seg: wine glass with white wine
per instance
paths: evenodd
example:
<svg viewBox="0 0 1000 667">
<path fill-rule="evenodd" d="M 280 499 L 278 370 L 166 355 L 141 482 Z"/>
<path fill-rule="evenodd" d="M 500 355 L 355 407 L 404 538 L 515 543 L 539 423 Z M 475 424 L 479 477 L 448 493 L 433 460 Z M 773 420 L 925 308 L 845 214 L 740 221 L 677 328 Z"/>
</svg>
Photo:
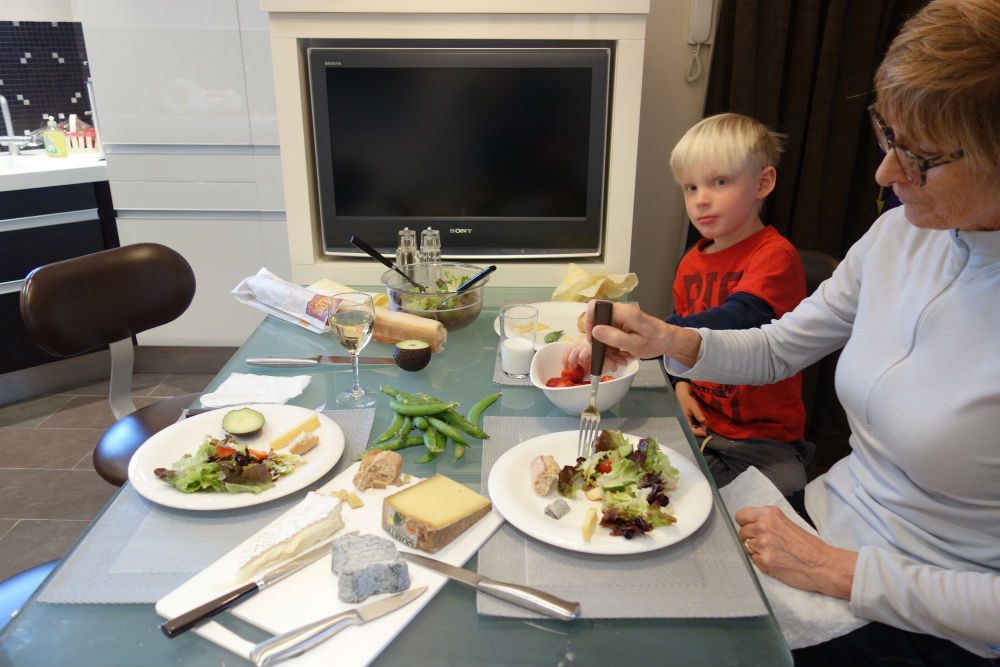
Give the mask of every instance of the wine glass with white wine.
<svg viewBox="0 0 1000 667">
<path fill-rule="evenodd" d="M 359 364 L 358 355 L 371 339 L 375 321 L 375 312 L 372 297 L 368 294 L 357 292 L 335 294 L 330 299 L 329 318 L 332 333 L 337 342 L 352 356 L 353 372 L 353 386 L 351 390 L 337 393 L 336 400 L 338 404 L 350 407 L 367 407 L 375 404 L 377 398 L 374 392 L 361 387 L 359 379 Z"/>
</svg>

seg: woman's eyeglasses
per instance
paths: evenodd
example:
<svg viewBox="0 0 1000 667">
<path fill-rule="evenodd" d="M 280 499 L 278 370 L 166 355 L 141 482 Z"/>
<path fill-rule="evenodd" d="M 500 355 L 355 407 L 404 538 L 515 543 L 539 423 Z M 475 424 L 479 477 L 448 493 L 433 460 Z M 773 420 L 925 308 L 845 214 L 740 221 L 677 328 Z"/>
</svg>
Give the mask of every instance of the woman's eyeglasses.
<svg viewBox="0 0 1000 667">
<path fill-rule="evenodd" d="M 920 187 L 924 186 L 926 182 L 926 173 L 931 168 L 956 161 L 964 156 L 964 151 L 960 150 L 946 155 L 928 158 L 916 154 L 896 142 L 892 128 L 888 127 L 873 105 L 867 108 L 878 144 L 885 154 L 893 153 L 903 172 L 908 181 Z"/>
</svg>

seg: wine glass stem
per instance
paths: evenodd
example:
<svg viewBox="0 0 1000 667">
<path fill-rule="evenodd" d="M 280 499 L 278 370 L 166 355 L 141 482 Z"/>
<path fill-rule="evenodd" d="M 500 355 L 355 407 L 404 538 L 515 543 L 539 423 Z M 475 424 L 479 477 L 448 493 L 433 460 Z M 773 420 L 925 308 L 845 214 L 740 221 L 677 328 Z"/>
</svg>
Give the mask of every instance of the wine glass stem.
<svg viewBox="0 0 1000 667">
<path fill-rule="evenodd" d="M 360 385 L 359 374 L 359 359 L 358 352 L 356 351 L 351 353 L 353 370 L 353 382 L 352 393 L 356 399 L 357 398 L 362 397 L 363 391 Z"/>
</svg>

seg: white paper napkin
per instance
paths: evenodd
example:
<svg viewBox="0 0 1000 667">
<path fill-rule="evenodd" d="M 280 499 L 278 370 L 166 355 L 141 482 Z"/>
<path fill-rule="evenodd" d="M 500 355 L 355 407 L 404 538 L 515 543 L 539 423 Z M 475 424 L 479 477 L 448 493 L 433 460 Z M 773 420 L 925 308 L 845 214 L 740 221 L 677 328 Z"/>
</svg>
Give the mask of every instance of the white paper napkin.
<svg viewBox="0 0 1000 667">
<path fill-rule="evenodd" d="M 791 587 L 757 569 L 758 577 L 789 647 L 795 649 L 815 645 L 845 634 L 865 625 L 868 621 L 851 614 L 848 601 Z M 774 484 L 756 468 L 752 466 L 719 491 L 731 517 L 742 507 L 776 505 L 794 522 L 812 535 L 818 534 L 791 506 Z"/>
<path fill-rule="evenodd" d="M 284 403 L 302 393 L 312 379 L 309 375 L 280 377 L 251 374 L 232 373 L 214 392 L 202 395 L 200 401 L 206 407 L 218 407 L 237 404 L 252 403 Z"/>
</svg>

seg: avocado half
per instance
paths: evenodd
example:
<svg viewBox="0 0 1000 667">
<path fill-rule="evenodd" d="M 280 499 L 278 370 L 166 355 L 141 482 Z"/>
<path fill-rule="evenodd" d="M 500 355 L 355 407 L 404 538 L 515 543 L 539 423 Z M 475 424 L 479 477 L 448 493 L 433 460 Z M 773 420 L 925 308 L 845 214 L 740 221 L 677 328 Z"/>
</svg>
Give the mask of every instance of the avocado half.
<svg viewBox="0 0 1000 667">
<path fill-rule="evenodd" d="M 223 418 L 222 423 L 223 430 L 234 436 L 238 436 L 249 437 L 258 434 L 264 426 L 265 419 L 263 414 L 250 408 L 240 408 L 226 413 Z"/>
<path fill-rule="evenodd" d="M 431 349 L 428 343 L 422 340 L 408 339 L 396 343 L 393 348 L 392 353 L 393 358 L 398 366 L 406 371 L 419 371 L 426 367 L 430 360 L 432 355 Z"/>
</svg>

